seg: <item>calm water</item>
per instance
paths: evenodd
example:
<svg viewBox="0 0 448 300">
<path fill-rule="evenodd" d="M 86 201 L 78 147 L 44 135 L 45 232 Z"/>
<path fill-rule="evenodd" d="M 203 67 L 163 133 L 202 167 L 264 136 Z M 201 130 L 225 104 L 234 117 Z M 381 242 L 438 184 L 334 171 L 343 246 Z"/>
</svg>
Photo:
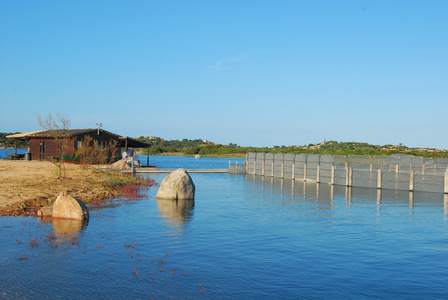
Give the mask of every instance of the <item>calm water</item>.
<svg viewBox="0 0 448 300">
<path fill-rule="evenodd" d="M 179 168 L 190 169 L 229 169 L 229 161 L 233 164 L 243 164 L 245 160 L 244 158 L 213 158 L 203 157 L 200 159 L 195 159 L 194 157 L 172 156 L 157 156 L 149 155 L 149 165 L 154 165 L 159 168 L 164 169 L 175 169 Z M 138 158 L 143 165 L 146 165 L 148 156 L 146 155 L 139 155 Z"/>
<path fill-rule="evenodd" d="M 243 164 L 245 159 L 243 158 L 211 158 L 203 157 L 200 159 L 195 159 L 194 157 L 172 156 L 159 156 L 149 155 L 149 165 L 154 165 L 158 167 L 158 168 L 169 169 L 183 168 L 188 169 L 229 169 L 229 161 L 233 164 Z M 15 149 L 0 149 L 0 159 L 4 158 L 11 154 L 14 154 Z M 148 155 L 138 155 L 137 158 L 143 165 L 147 165 L 148 159 Z M 27 149 L 17 149 L 17 154 L 23 154 L 27 152 Z"/>
<path fill-rule="evenodd" d="M 3 159 L 7 157 L 8 155 L 13 154 L 15 153 L 15 149 L 1 149 L 0 147 L 0 159 Z M 27 149 L 23 149 L 19 148 L 18 150 L 17 148 L 17 154 L 25 154 L 27 151 Z"/>
<path fill-rule="evenodd" d="M 287 180 L 223 174 L 190 174 L 196 186 L 196 202 L 175 202 L 155 199 L 157 187 L 147 191 L 148 198 L 132 202 L 116 201 L 110 208 L 91 208 L 89 224 L 85 225 L 71 221 L 41 222 L 34 218 L 0 218 L 0 298 L 34 299 L 39 298 L 77 299 L 82 298 L 115 299 L 129 298 L 188 299 L 289 299 L 306 298 L 321 299 L 412 298 L 448 298 L 448 202 L 441 194 L 415 194 L 411 198 L 408 192 L 384 191 L 379 195 L 376 190 L 335 187 Z M 160 182 L 166 175 L 150 176 Z"/>
</svg>

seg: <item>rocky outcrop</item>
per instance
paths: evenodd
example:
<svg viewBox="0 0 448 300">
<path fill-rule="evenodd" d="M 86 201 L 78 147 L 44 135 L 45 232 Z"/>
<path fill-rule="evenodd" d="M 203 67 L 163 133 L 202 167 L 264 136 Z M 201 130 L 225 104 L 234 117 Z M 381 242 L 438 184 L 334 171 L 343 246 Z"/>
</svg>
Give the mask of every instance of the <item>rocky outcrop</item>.
<svg viewBox="0 0 448 300">
<path fill-rule="evenodd" d="M 55 218 L 71 219 L 80 220 L 85 220 L 89 219 L 89 212 L 87 206 L 80 200 L 76 198 L 66 195 L 61 194 L 56 200 L 54 204 L 53 209 L 52 217 Z"/>
<path fill-rule="evenodd" d="M 157 193 L 156 198 L 159 199 L 185 200 L 194 200 L 195 194 L 195 186 L 188 172 L 183 169 L 178 169 L 166 177 L 162 182 Z"/>
</svg>

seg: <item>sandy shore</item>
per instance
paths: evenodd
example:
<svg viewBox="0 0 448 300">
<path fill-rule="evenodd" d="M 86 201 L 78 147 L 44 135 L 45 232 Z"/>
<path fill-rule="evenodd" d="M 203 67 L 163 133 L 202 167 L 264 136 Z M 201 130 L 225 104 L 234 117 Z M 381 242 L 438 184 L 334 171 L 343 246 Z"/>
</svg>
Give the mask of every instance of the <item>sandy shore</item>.
<svg viewBox="0 0 448 300">
<path fill-rule="evenodd" d="M 99 192 L 101 179 L 99 175 L 91 170 L 87 169 L 83 169 L 80 165 L 66 164 L 66 177 L 63 179 L 56 179 L 56 166 L 50 162 L 32 161 L 16 161 L 0 160 L 0 209 L 24 202 L 38 199 L 43 200 L 48 199 L 53 202 L 59 194 L 64 191 L 73 196 L 81 198 Z"/>
</svg>

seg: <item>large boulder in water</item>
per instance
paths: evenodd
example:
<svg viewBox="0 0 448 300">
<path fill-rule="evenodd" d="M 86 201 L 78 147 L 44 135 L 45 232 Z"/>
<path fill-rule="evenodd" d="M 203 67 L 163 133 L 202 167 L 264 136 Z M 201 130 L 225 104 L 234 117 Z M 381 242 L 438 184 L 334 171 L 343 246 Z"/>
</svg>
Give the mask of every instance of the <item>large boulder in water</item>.
<svg viewBox="0 0 448 300">
<path fill-rule="evenodd" d="M 66 195 L 60 194 L 56 200 L 53 206 L 53 210 L 52 217 L 55 218 L 70 219 L 81 220 L 85 220 L 89 219 L 89 212 L 87 206 L 80 200 L 76 198 Z"/>
<path fill-rule="evenodd" d="M 190 176 L 186 170 L 182 169 L 178 169 L 166 177 L 162 182 L 157 193 L 156 198 L 159 199 L 185 200 L 194 200 L 195 192 L 195 186 Z"/>
</svg>

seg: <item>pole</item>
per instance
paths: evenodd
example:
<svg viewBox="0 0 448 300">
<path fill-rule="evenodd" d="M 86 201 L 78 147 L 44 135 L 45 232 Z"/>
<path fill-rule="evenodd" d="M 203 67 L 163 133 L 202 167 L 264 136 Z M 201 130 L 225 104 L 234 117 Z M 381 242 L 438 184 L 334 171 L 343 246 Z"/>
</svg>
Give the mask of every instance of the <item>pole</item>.
<svg viewBox="0 0 448 300">
<path fill-rule="evenodd" d="M 382 169 L 379 169 L 377 170 L 378 174 L 377 185 L 377 189 L 382 189 Z"/>
<path fill-rule="evenodd" d="M 448 194 L 448 172 L 445 173 L 444 188 L 444 193 L 447 194 Z"/>
<path fill-rule="evenodd" d="M 334 185 L 335 183 L 335 172 L 336 166 L 332 165 L 331 170 L 331 185 Z"/>
<path fill-rule="evenodd" d="M 410 170 L 409 186 L 409 191 L 412 191 L 413 193 L 414 189 L 414 178 L 415 172 L 414 170 Z"/>
</svg>

